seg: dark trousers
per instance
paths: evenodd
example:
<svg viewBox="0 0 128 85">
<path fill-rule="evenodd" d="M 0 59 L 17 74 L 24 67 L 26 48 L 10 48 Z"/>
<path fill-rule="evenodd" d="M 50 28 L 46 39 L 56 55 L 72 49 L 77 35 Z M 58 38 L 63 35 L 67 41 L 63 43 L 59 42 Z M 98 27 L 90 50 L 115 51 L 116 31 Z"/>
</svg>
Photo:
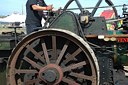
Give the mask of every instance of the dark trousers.
<svg viewBox="0 0 128 85">
<path fill-rule="evenodd" d="M 33 30 L 38 27 L 41 27 L 41 25 L 34 25 L 26 24 L 26 28 L 27 34 L 29 34 L 35 31 Z"/>
</svg>

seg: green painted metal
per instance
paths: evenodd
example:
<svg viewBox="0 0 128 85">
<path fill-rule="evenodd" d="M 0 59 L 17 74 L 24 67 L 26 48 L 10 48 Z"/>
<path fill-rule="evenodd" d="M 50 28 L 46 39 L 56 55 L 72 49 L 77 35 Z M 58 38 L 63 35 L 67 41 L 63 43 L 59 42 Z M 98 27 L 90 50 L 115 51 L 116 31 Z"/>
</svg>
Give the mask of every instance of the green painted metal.
<svg viewBox="0 0 128 85">
<path fill-rule="evenodd" d="M 9 41 L 0 41 L 0 50 L 10 50 L 14 48 L 11 46 L 11 42 Z"/>
<path fill-rule="evenodd" d="M 122 44 L 117 43 L 120 45 L 117 45 L 116 49 L 116 52 L 120 55 L 117 55 L 116 63 L 124 66 L 128 66 L 128 58 L 127 54 L 126 50 L 127 52 L 127 47 L 125 45 L 127 44 L 120 43 Z M 114 51 L 115 51 L 114 49 L 114 45 L 112 46 Z M 113 57 L 114 59 L 114 56 Z"/>
<path fill-rule="evenodd" d="M 117 56 L 117 63 L 124 65 L 127 65 L 128 67 L 128 57 L 126 52 L 127 48 L 125 48 L 125 45 L 122 45 L 122 47 L 118 46 L 117 48 L 117 52 L 121 54 Z"/>
<path fill-rule="evenodd" d="M 126 53 L 127 48 L 126 47 L 127 43 L 122 43 L 116 42 L 116 47 L 117 45 L 116 50 L 116 52 L 120 54 L 121 55 L 117 55 L 117 61 L 116 59 L 117 62 L 116 63 L 128 66 L 128 60 L 127 51 Z M 122 32 L 122 30 L 110 30 L 112 31 L 108 31 L 109 36 L 110 35 L 114 35 L 114 33 L 117 35 L 124 35 Z M 113 49 L 114 51 L 114 45 L 112 45 Z"/>
<path fill-rule="evenodd" d="M 62 16 L 58 18 L 51 27 L 54 28 L 63 29 L 68 30 L 74 33 L 77 33 L 77 29 L 75 17 L 71 14 L 69 13 L 65 13 L 61 15 Z"/>
<path fill-rule="evenodd" d="M 118 59 L 116 60 L 120 60 L 121 64 L 125 66 L 128 66 L 128 56 L 118 56 Z"/>
<path fill-rule="evenodd" d="M 120 31 L 122 30 L 109 30 L 108 33 L 108 35 L 114 35 L 114 33 L 117 35 L 122 35 L 124 34 Z"/>
<path fill-rule="evenodd" d="M 10 43 L 8 42 L 0 42 L 0 50 L 10 50 Z"/>
</svg>

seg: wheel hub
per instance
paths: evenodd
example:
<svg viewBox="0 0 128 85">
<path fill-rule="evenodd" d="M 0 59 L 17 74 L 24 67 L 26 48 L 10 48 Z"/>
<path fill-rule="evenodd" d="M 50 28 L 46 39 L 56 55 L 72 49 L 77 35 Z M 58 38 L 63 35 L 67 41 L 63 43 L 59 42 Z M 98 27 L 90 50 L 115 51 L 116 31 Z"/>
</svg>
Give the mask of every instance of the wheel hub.
<svg viewBox="0 0 128 85">
<path fill-rule="evenodd" d="M 59 83 L 62 79 L 63 75 L 63 73 L 60 67 L 54 64 L 50 64 L 42 68 L 39 72 L 39 78 L 45 82 L 47 83 L 51 83 L 55 85 Z"/>
<path fill-rule="evenodd" d="M 55 71 L 51 70 L 48 70 L 45 74 L 45 78 L 48 82 L 52 82 L 51 83 L 55 81 L 57 77 L 57 73 L 56 75 Z"/>
</svg>

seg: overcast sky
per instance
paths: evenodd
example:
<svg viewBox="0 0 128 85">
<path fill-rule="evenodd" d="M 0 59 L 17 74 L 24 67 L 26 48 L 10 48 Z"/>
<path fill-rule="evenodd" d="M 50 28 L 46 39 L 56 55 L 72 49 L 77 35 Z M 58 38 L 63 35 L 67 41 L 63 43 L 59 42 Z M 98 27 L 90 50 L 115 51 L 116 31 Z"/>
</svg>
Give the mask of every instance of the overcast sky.
<svg viewBox="0 0 128 85">
<path fill-rule="evenodd" d="M 22 14 L 22 6 L 23 4 L 24 14 L 26 14 L 26 8 L 25 7 L 27 0 L 2 0 L 0 4 L 0 15 L 6 15 L 4 16 L 12 14 L 14 12 L 19 12 L 17 13 Z M 46 5 L 51 4 L 53 4 L 54 8 L 57 8 L 62 7 L 62 9 L 69 0 L 43 0 L 48 4 Z M 98 1 L 99 0 L 79 0 L 83 7 L 94 7 Z M 128 0 L 113 0 L 111 1 L 115 4 L 113 5 L 120 5 L 127 4 L 128 6 Z M 122 8 L 118 7 L 120 8 L 117 8 L 117 10 L 120 16 L 122 13 Z M 100 13 L 104 10 L 106 10 L 102 8 L 103 9 L 99 9 L 96 14 L 96 15 L 100 15 Z M 78 6 L 76 5 L 74 1 L 70 6 L 70 8 L 76 7 L 75 8 Z M 101 6 L 108 6 L 105 2 L 105 0 L 103 0 Z M 106 9 L 111 9 L 112 8 L 108 8 Z M 90 10 L 89 10 L 90 12 L 92 11 Z"/>
</svg>

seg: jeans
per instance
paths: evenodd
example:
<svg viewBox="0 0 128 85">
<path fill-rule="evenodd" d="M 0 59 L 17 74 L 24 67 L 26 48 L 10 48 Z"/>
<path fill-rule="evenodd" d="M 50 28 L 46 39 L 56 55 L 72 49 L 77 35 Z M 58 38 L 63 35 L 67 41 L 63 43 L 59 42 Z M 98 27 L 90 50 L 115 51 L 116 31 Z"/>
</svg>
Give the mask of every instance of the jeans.
<svg viewBox="0 0 128 85">
<path fill-rule="evenodd" d="M 33 32 L 34 32 L 34 28 L 41 27 L 41 25 L 32 25 L 26 24 L 26 28 L 27 34 L 29 34 Z"/>
</svg>

